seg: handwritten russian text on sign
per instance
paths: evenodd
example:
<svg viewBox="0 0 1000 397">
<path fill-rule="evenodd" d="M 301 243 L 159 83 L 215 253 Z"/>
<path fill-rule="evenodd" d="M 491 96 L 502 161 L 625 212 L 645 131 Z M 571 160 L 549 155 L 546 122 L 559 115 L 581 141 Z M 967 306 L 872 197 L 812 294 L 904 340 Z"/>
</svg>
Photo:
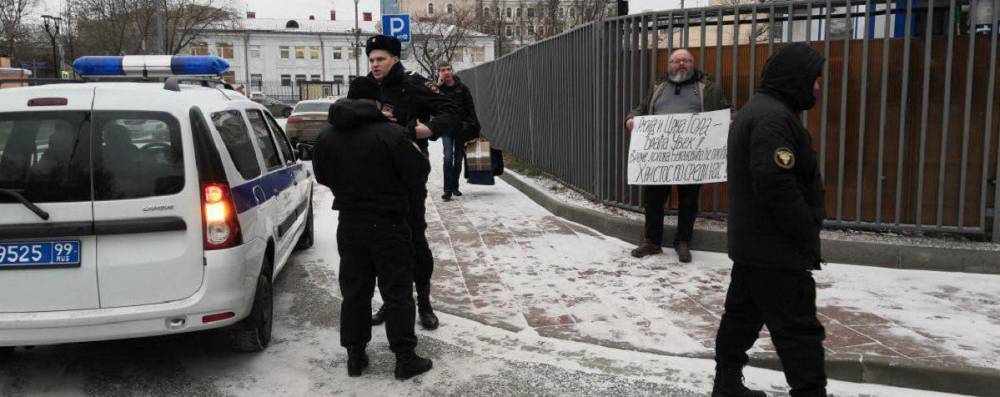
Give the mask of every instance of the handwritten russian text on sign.
<svg viewBox="0 0 1000 397">
<path fill-rule="evenodd" d="M 730 121 L 730 109 L 711 112 L 675 114 L 635 117 L 628 154 L 628 184 L 633 185 L 671 185 L 694 184 L 723 182 L 727 181 L 726 168 L 727 140 Z"/>
</svg>

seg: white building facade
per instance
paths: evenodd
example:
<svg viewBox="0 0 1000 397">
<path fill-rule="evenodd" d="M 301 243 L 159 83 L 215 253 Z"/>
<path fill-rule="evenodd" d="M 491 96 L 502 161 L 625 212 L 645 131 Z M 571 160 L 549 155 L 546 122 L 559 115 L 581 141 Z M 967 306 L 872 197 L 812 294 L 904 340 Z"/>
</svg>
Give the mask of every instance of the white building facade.
<svg viewBox="0 0 1000 397">
<path fill-rule="evenodd" d="M 211 30 L 199 36 L 183 53 L 195 55 L 217 55 L 230 62 L 230 70 L 223 75 L 227 81 L 247 85 L 247 92 L 258 91 L 288 102 L 297 100 L 300 81 L 330 82 L 343 87 L 334 90 L 333 94 L 346 94 L 346 87 L 356 74 L 367 75 L 367 61 L 362 46 L 355 51 L 354 21 L 285 20 L 281 19 L 245 19 L 233 28 Z M 453 62 L 456 70 L 462 70 L 494 59 L 494 38 L 484 35 L 470 37 L 468 46 L 460 50 L 458 60 Z M 368 37 L 375 35 L 380 27 L 377 16 L 359 22 L 361 44 Z M 403 61 L 408 70 L 420 70 L 409 54 L 405 43 Z"/>
</svg>

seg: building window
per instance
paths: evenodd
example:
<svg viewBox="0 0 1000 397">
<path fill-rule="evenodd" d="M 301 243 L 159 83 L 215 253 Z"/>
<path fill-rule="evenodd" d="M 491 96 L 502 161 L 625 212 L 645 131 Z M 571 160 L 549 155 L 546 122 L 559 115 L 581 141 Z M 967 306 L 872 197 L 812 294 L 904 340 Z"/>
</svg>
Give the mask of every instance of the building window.
<svg viewBox="0 0 1000 397">
<path fill-rule="evenodd" d="M 310 76 L 310 81 L 321 81 L 321 75 L 315 74 L 314 74 Z"/>
<path fill-rule="evenodd" d="M 516 31 L 516 36 L 521 37 L 522 35 L 522 28 L 519 24 L 516 28 L 515 33 Z"/>
<path fill-rule="evenodd" d="M 291 76 L 286 74 L 284 74 L 280 76 L 281 80 L 281 85 L 287 87 L 287 86 L 291 86 Z"/>
<path fill-rule="evenodd" d="M 574 7 L 570 7 L 569 10 L 569 15 L 572 19 L 573 18 L 576 16 L 576 11 Z"/>
<path fill-rule="evenodd" d="M 228 43 L 216 43 L 217 55 L 225 59 L 233 59 L 234 57 L 232 44 Z"/>
<path fill-rule="evenodd" d="M 534 25 L 529 25 L 527 29 L 528 29 L 528 34 L 531 35 L 535 35 L 536 31 Z"/>
<path fill-rule="evenodd" d="M 485 47 L 474 47 L 471 49 L 472 53 L 472 61 L 478 63 L 485 62 Z"/>
<path fill-rule="evenodd" d="M 506 7 L 505 13 L 507 18 L 511 18 L 512 16 L 512 9 L 508 7 L 507 9 Z"/>
<path fill-rule="evenodd" d="M 310 49 L 310 58 L 314 60 L 318 60 L 320 57 L 320 48 L 315 46 L 311 46 Z"/>
<path fill-rule="evenodd" d="M 330 12 L 330 20 L 332 21 L 336 21 L 336 11 L 332 10 Z"/>
<path fill-rule="evenodd" d="M 483 15 L 486 17 L 489 17 L 490 15 L 490 8 L 488 7 L 484 7 L 483 11 Z"/>
<path fill-rule="evenodd" d="M 373 19 L 373 14 L 370 12 L 364 12 L 363 15 L 363 20 L 366 21 L 372 21 Z"/>
<path fill-rule="evenodd" d="M 263 79 L 261 74 L 251 74 L 250 77 L 250 84 L 253 89 L 260 91 L 262 86 L 262 81 Z"/>
<path fill-rule="evenodd" d="M 561 7 L 558 10 L 558 17 L 560 18 L 564 18 L 565 16 L 565 8 Z"/>
<path fill-rule="evenodd" d="M 295 49 L 295 58 L 298 59 L 305 59 L 305 47 L 303 46 L 296 46 Z"/>
<path fill-rule="evenodd" d="M 505 28 L 505 36 L 509 38 L 512 37 L 513 33 L 513 30 L 511 25 L 506 25 Z"/>
<path fill-rule="evenodd" d="M 333 76 L 333 83 L 336 84 L 340 85 L 344 83 L 344 76 L 340 75 L 337 75 Z"/>
<path fill-rule="evenodd" d="M 433 15 L 434 13 L 434 4 L 429 2 L 427 5 L 427 12 L 429 15 Z"/>
<path fill-rule="evenodd" d="M 306 80 L 306 75 L 302 74 L 298 74 L 296 75 L 295 76 L 296 86 L 301 86 L 303 82 L 307 81 Z"/>
<path fill-rule="evenodd" d="M 279 47 L 280 57 L 282 59 L 289 59 L 290 55 L 290 47 L 288 46 L 281 46 Z"/>
<path fill-rule="evenodd" d="M 249 46 L 248 49 L 249 53 L 249 57 L 252 59 L 257 59 L 261 58 L 261 51 L 260 46 L 256 45 L 254 46 Z"/>
<path fill-rule="evenodd" d="M 447 13 L 452 14 L 454 10 L 453 9 L 453 5 L 449 3 L 448 5 L 447 3 L 446 9 Z"/>
<path fill-rule="evenodd" d="M 517 18 L 521 18 L 523 14 L 522 13 L 522 8 L 520 7 L 519 6 L 516 10 L 516 16 Z"/>
<path fill-rule="evenodd" d="M 535 16 L 535 9 L 530 7 L 528 8 L 527 9 L 527 17 L 530 18 L 534 18 Z"/>
<path fill-rule="evenodd" d="M 336 47 L 334 48 L 333 49 L 333 59 L 335 60 L 339 60 L 343 59 L 342 47 Z"/>
<path fill-rule="evenodd" d="M 196 42 L 191 44 L 190 49 L 190 55 L 209 55 L 208 44 L 203 42 Z"/>
</svg>

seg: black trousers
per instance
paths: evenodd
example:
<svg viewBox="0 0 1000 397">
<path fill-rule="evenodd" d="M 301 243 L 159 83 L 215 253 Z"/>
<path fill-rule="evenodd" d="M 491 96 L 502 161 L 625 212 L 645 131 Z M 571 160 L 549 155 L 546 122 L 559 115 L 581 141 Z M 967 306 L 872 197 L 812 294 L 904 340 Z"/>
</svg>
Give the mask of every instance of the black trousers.
<svg viewBox="0 0 1000 397">
<path fill-rule="evenodd" d="M 643 191 L 645 215 L 645 238 L 647 242 L 659 246 L 663 244 L 663 227 L 664 205 L 668 202 L 673 186 L 667 185 L 659 185 L 655 186 L 644 186 Z M 694 223 L 699 211 L 698 201 L 702 185 L 698 184 L 691 185 L 676 185 L 679 202 L 679 211 L 677 232 L 675 236 L 675 243 L 681 241 L 690 242 L 692 238 Z"/>
<path fill-rule="evenodd" d="M 716 339 L 716 363 L 721 367 L 741 367 L 747 364 L 749 359 L 746 353 L 754 344 L 763 325 L 767 325 L 790 387 L 790 396 L 825 396 L 826 376 L 824 366 L 824 351 L 822 343 L 825 337 L 825 330 L 816 317 L 816 287 L 810 271 L 802 269 L 773 269 L 734 264 L 725 304 L 725 309 Z"/>
<path fill-rule="evenodd" d="M 422 288 L 426 288 L 425 291 L 429 291 L 431 278 L 433 273 L 434 261 L 426 236 L 425 203 L 426 195 L 410 199 L 410 211 L 407 220 L 407 222 L 411 230 L 411 242 L 413 249 L 413 279 L 417 287 L 418 293 Z"/>
<path fill-rule="evenodd" d="M 371 341 L 371 301 L 377 281 L 384 302 L 384 313 L 386 321 L 386 330 L 391 350 L 396 353 L 412 352 L 418 343 L 414 330 L 415 307 L 413 298 L 412 253 L 409 227 L 403 223 L 395 224 L 345 223 L 341 220 L 337 233 L 338 249 L 341 259 L 340 265 L 339 282 L 343 297 L 341 316 L 341 345 L 347 347 L 363 345 Z"/>
</svg>

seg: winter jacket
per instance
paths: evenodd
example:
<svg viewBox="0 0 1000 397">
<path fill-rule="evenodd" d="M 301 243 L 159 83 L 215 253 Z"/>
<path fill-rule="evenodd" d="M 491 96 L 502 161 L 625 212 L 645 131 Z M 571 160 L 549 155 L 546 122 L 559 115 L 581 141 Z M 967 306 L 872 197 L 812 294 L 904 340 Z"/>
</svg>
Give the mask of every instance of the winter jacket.
<svg viewBox="0 0 1000 397">
<path fill-rule="evenodd" d="M 724 95 L 720 86 L 705 74 L 699 71 L 695 71 L 694 78 L 698 80 L 699 88 L 699 93 L 701 93 L 702 105 L 702 112 L 721 110 L 730 108 L 730 103 Z M 665 79 L 661 78 L 655 82 L 649 91 L 647 98 L 632 109 L 625 119 L 640 116 L 644 116 L 652 114 L 656 101 L 663 90 L 667 85 Z"/>
<path fill-rule="evenodd" d="M 824 217 L 824 185 L 820 172 L 817 153 L 812 147 L 811 135 L 799 118 L 798 114 L 814 105 L 813 83 L 820 73 L 825 58 L 809 46 L 796 44 L 785 47 L 771 58 L 764 70 L 759 90 L 741 110 L 731 125 L 728 141 L 728 254 L 735 263 L 751 266 L 775 268 L 818 269 L 821 261 L 820 233 Z"/>
<path fill-rule="evenodd" d="M 481 127 L 477 116 L 471 90 L 455 76 L 455 83 L 451 86 L 444 85 L 439 87 L 441 93 L 450 98 L 459 108 L 459 117 L 460 121 L 459 126 L 453 131 L 452 136 L 456 141 L 463 144 L 468 141 L 479 137 Z"/>
<path fill-rule="evenodd" d="M 397 63 L 380 83 L 382 88 L 382 103 L 386 106 L 391 107 L 398 124 L 407 128 L 410 137 L 415 137 L 415 126 L 418 119 L 432 130 L 433 135 L 430 139 L 435 140 L 441 136 L 450 135 L 454 129 L 458 127 L 461 119 L 459 107 L 447 97 L 441 94 L 436 84 L 417 74 L 411 72 L 407 72 L 401 63 Z M 426 139 L 415 140 L 422 149 L 426 149 L 428 144 Z"/>
<path fill-rule="evenodd" d="M 405 129 L 388 121 L 370 100 L 345 99 L 334 102 L 329 111 L 329 120 L 333 123 L 321 132 L 314 148 L 313 166 L 317 181 L 330 188 L 334 196 L 333 209 L 341 212 L 341 219 L 369 222 L 404 220 L 409 210 L 409 196 L 426 196 L 426 183 L 430 165 L 413 142 L 407 138 Z"/>
</svg>

